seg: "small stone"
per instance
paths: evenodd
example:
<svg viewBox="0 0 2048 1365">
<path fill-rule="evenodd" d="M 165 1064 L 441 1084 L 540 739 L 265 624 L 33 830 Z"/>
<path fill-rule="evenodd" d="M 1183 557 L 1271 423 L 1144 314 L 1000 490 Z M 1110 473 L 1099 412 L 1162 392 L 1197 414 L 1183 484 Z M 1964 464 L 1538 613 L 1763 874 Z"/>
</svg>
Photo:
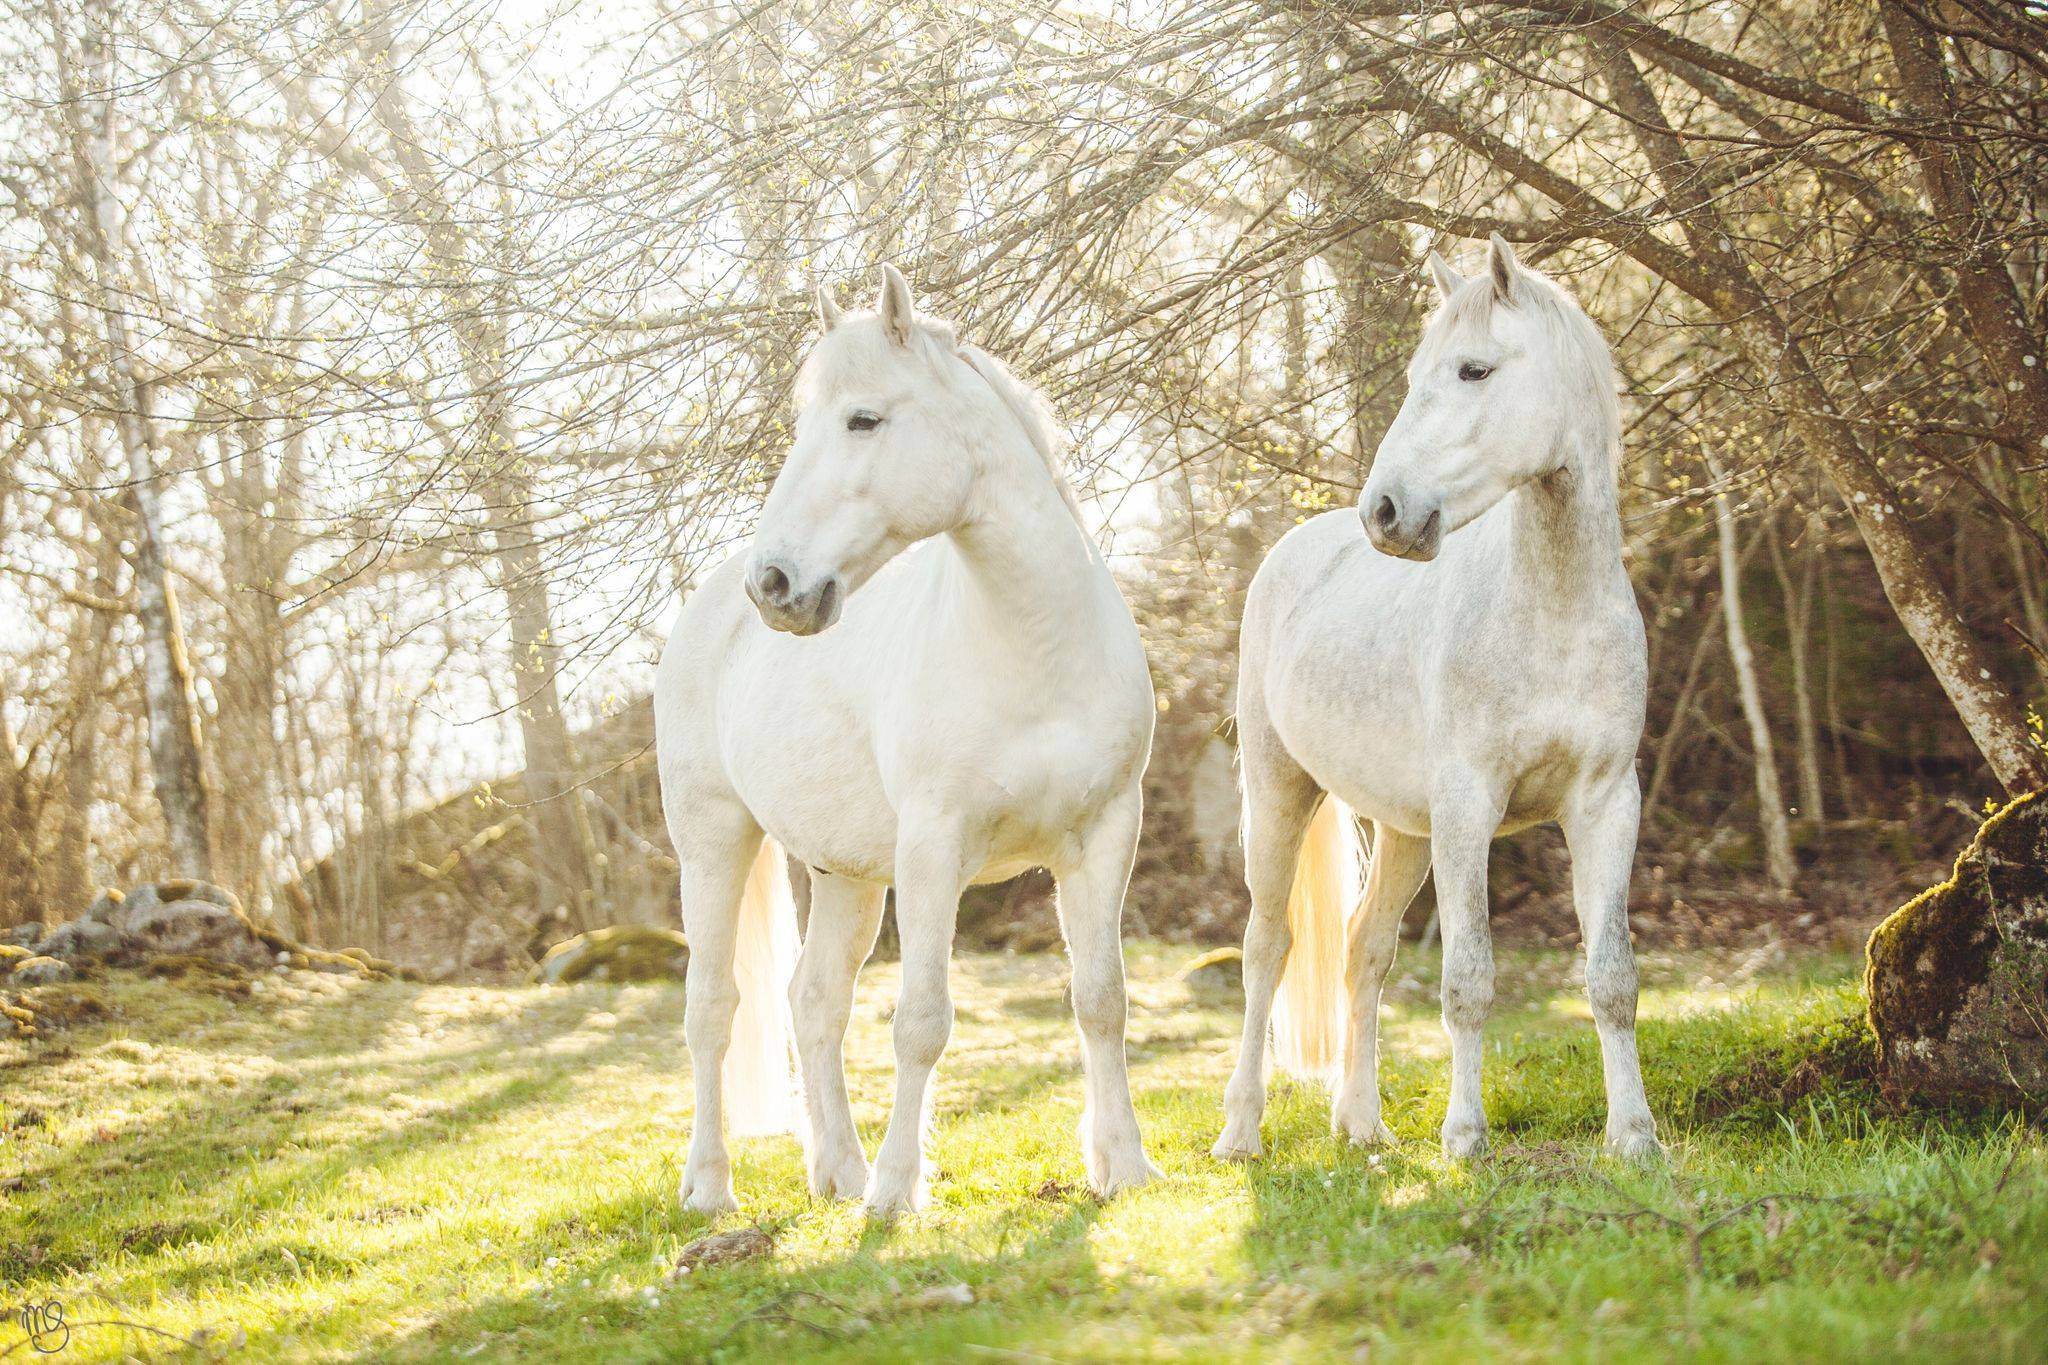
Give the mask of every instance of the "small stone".
<svg viewBox="0 0 2048 1365">
<path fill-rule="evenodd" d="M 1192 989 L 1228 991 L 1242 989 L 1242 953 L 1240 948 L 1222 947 L 1201 955 L 1189 962 L 1180 973 L 1180 979 Z"/>
<path fill-rule="evenodd" d="M 957 1283 L 928 1287 L 910 1298 L 908 1306 L 924 1309 L 969 1306 L 975 1302 L 974 1293 L 968 1285 Z"/>
<path fill-rule="evenodd" d="M 102 890 L 81 917 L 92 921 L 111 925 L 116 924 L 127 899 L 119 889 L 109 887 Z"/>
<path fill-rule="evenodd" d="M 567 984 L 588 979 L 626 982 L 684 978 L 690 953 L 684 936 L 675 930 L 639 925 L 620 925 L 593 930 L 553 945 L 533 972 L 532 979 L 541 984 Z"/>
<path fill-rule="evenodd" d="M 21 961 L 14 969 L 9 978 L 11 984 L 22 986 L 37 986 L 70 981 L 76 977 L 76 971 L 68 962 L 49 956 L 34 956 Z"/>
</svg>

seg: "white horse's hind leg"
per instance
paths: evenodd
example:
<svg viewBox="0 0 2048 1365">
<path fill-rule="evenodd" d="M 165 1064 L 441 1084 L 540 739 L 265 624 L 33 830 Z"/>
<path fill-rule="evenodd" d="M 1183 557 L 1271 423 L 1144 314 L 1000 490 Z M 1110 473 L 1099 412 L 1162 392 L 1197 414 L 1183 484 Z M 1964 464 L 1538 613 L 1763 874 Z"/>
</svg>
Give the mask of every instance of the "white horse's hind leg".
<svg viewBox="0 0 2048 1365">
<path fill-rule="evenodd" d="M 762 837 L 759 829 L 741 812 L 717 838 L 706 837 L 701 806 L 687 839 L 676 839 L 682 864 L 681 891 L 684 930 L 691 949 L 686 976 L 685 1031 L 694 1076 L 695 1104 L 692 1135 L 681 1187 L 682 1203 L 693 1212 L 720 1212 L 737 1208 L 724 1132 L 722 1077 L 739 997 L 734 968 L 736 930 L 743 889 Z"/>
<path fill-rule="evenodd" d="M 1289 951 L 1288 905 L 1302 837 L 1321 794 L 1310 778 L 1281 749 L 1277 737 L 1261 722 L 1254 725 L 1240 708 L 1243 771 L 1246 880 L 1252 904 L 1242 958 L 1245 1013 L 1238 1058 L 1224 1095 L 1225 1125 L 1210 1154 L 1221 1159 L 1253 1159 L 1263 1154 L 1260 1127 L 1265 1100 L 1267 1043 L 1273 1000 Z"/>
<path fill-rule="evenodd" d="M 1572 862 L 1574 898 L 1587 957 L 1586 972 L 1589 999 L 1601 1044 L 1608 1111 L 1606 1145 L 1609 1152 L 1629 1160 L 1654 1161 L 1663 1156 L 1641 1077 L 1635 1032 L 1638 978 L 1628 927 L 1628 892 L 1639 818 L 1639 790 L 1632 765 L 1621 777 L 1597 791 L 1583 794 L 1562 822 Z"/>
<path fill-rule="evenodd" d="M 792 987 L 792 1004 L 809 1120 L 807 1163 L 811 1191 L 824 1197 L 857 1197 L 867 1188 L 868 1168 L 852 1118 L 844 1073 L 843 1046 L 857 973 L 873 948 L 883 913 L 886 886 L 815 872 L 807 932 Z"/>
<path fill-rule="evenodd" d="M 1477 1156 L 1485 1152 L 1488 1140 L 1481 1085 L 1484 1026 L 1493 1000 L 1495 971 L 1490 939 L 1487 868 L 1491 840 L 1500 822 L 1500 807 L 1476 780 L 1447 783 L 1431 804 L 1432 855 L 1443 944 L 1442 1009 L 1452 1051 L 1450 1095 L 1442 1132 L 1444 1153 L 1455 1161 Z"/>
<path fill-rule="evenodd" d="M 1161 1174 L 1146 1156 L 1131 1097 L 1125 1050 L 1127 1004 L 1121 947 L 1121 912 L 1137 842 L 1143 799 L 1135 789 L 1110 805 L 1086 835 L 1077 864 L 1058 871 L 1058 906 L 1072 964 L 1072 997 L 1084 1053 L 1087 1099 L 1082 1122 L 1082 1146 L 1091 1188 L 1104 1195 L 1145 1184 Z"/>
<path fill-rule="evenodd" d="M 918 828 L 906 817 L 897 855 L 897 920 L 901 945 L 901 981 L 893 1028 L 898 1080 L 890 1120 L 876 1161 L 867 1198 L 869 1213 L 884 1217 L 922 1207 L 928 1196 L 924 1151 L 930 1077 L 948 1041 L 953 1020 L 948 974 L 959 900 L 966 878 L 958 837 L 928 821 Z"/>
<path fill-rule="evenodd" d="M 1346 983 L 1350 1001 L 1343 1081 L 1332 1106 L 1332 1130 L 1362 1144 L 1389 1143 L 1394 1138 L 1383 1122 L 1377 1076 L 1378 1011 L 1383 984 L 1395 956 L 1402 917 L 1430 869 L 1430 840 L 1376 824 L 1364 894 L 1350 925 L 1346 958 Z"/>
</svg>

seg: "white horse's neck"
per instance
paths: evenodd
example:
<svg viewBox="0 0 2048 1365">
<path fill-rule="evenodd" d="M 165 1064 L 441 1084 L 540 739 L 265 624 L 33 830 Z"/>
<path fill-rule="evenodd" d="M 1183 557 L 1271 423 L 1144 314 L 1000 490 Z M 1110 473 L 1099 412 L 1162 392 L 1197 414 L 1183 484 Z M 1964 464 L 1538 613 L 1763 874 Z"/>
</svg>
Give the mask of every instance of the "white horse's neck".
<svg viewBox="0 0 2048 1365">
<path fill-rule="evenodd" d="M 1618 486 L 1619 413 L 1614 398 L 1611 361 L 1597 336 L 1579 338 L 1590 350 L 1565 367 L 1568 389 L 1583 389 L 1566 397 L 1572 417 L 1560 439 L 1562 458 L 1555 472 L 1528 482 L 1509 496 L 1507 514 L 1511 591 L 1526 592 L 1540 606 L 1547 603 L 1566 614 L 1627 587 Z"/>
<path fill-rule="evenodd" d="M 1603 441 L 1579 441 L 1583 452 L 1571 458 L 1556 472 L 1529 482 L 1510 495 L 1507 516 L 1511 590 L 1525 590 L 1535 597 L 1568 610 L 1588 597 L 1608 593 L 1622 569 L 1623 540 L 1615 469 Z"/>
<path fill-rule="evenodd" d="M 964 573 L 969 608 L 988 641 L 1020 667 L 1058 669 L 1100 637 L 1093 625 L 1105 603 L 1120 604 L 1113 582 L 1097 548 L 1075 518 L 1062 488 L 1020 430 L 997 434 L 998 448 L 981 481 L 973 516 L 949 535 Z"/>
</svg>

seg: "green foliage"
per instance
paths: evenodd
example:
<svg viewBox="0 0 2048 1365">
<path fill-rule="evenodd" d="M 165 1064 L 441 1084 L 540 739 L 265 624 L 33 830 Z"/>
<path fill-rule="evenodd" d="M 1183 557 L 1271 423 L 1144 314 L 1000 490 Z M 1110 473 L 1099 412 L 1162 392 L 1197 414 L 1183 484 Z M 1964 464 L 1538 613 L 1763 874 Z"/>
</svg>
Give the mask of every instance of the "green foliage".
<svg viewBox="0 0 2048 1365">
<path fill-rule="evenodd" d="M 1386 1015 L 1388 1117 L 1401 1142 L 1381 1154 L 1338 1147 L 1319 1090 L 1276 1082 L 1265 1162 L 1243 1167 L 1209 1160 L 1236 1025 L 1235 1000 L 1192 994 L 1178 978 L 1186 950 L 1133 947 L 1132 1055 L 1141 1120 L 1167 1180 L 1107 1203 L 1086 1195 L 1077 1147 L 1078 1051 L 1055 958 L 974 956 L 957 965 L 958 1030 L 939 1085 L 933 1209 L 889 1227 L 868 1227 L 855 1207 L 811 1201 L 793 1139 L 736 1145 L 742 1216 L 686 1217 L 673 1202 L 689 1092 L 678 986 L 432 987 L 295 973 L 241 1004 L 115 973 L 122 1018 L 37 1043 L 0 1043 L 0 1177 L 22 1179 L 0 1208 L 0 1299 L 62 1298 L 73 1323 L 116 1317 L 176 1333 L 247 1333 L 246 1359 L 954 1359 L 1013 1352 L 1058 1359 L 1376 1358 L 1997 1358 L 2031 1354 L 2048 1325 L 2048 1154 L 2024 1125 L 1887 1110 L 1831 1071 L 1793 1102 L 1717 1107 L 1741 1077 L 1786 1072 L 1858 1010 L 1852 959 L 1804 959 L 1755 981 L 1728 955 L 1646 959 L 1642 1035 L 1653 1104 L 1675 1156 L 1671 1172 L 1637 1172 L 1595 1158 L 1603 1113 L 1597 1047 L 1566 954 L 1506 951 L 1486 1084 L 1499 1156 L 1467 1169 L 1446 1167 L 1434 1147 L 1446 1076 L 1430 971 L 1398 965 Z M 886 1115 L 893 966 L 878 963 L 863 982 L 849 1052 L 855 1111 L 871 1149 Z M 670 1279 L 669 1268 L 694 1239 L 761 1222 L 773 1251 Z M 75 1336 L 72 1359 L 163 1351 L 164 1341 L 99 1327 Z"/>
</svg>

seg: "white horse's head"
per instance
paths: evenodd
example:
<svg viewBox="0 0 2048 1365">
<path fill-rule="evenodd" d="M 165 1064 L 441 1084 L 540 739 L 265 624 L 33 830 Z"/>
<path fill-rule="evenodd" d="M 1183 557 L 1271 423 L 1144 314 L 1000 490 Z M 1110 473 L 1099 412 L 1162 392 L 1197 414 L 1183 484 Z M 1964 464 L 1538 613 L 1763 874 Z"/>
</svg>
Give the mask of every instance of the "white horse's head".
<svg viewBox="0 0 2048 1365">
<path fill-rule="evenodd" d="M 968 519 L 977 472 L 972 420 L 981 413 L 967 391 L 973 372 L 947 325 L 916 316 L 908 283 L 894 266 L 883 265 L 880 294 L 873 312 L 844 315 L 822 287 L 816 296 L 822 334 L 798 373 L 794 443 L 771 490 L 756 530 L 746 589 L 768 626 L 800 635 L 816 634 L 836 621 L 846 599 L 892 557 L 919 540 L 951 531 Z"/>
<path fill-rule="evenodd" d="M 1428 262 L 1443 300 L 1409 365 L 1409 393 L 1377 451 L 1359 509 L 1371 542 L 1384 553 L 1422 562 L 1435 558 L 1443 537 L 1469 523 L 1522 484 L 1571 466 L 1586 439 L 1612 440 L 1615 397 L 1609 355 L 1597 331 L 1573 301 L 1550 280 L 1521 266 L 1504 238 L 1491 237 L 1486 274 L 1467 280 L 1432 251 Z"/>
</svg>

